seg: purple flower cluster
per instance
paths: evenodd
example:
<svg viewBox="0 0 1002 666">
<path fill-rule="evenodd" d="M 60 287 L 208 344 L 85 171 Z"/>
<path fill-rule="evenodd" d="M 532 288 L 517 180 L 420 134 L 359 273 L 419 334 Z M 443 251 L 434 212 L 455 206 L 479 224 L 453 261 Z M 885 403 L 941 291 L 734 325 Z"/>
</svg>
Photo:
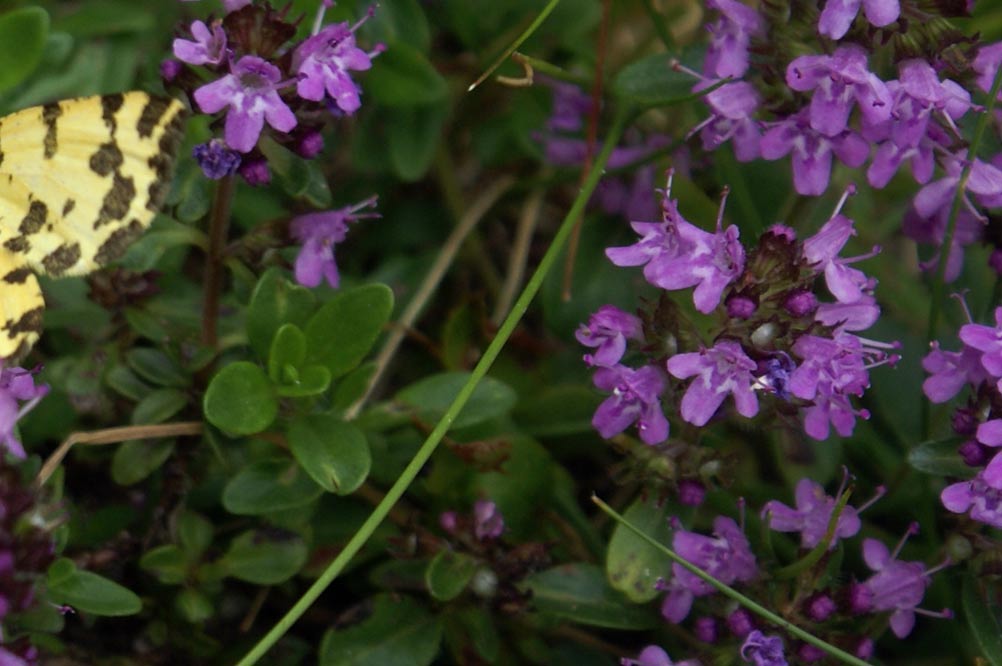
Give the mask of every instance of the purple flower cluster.
<svg viewBox="0 0 1002 666">
<path fill-rule="evenodd" d="M 942 246 L 950 213 L 965 167 L 972 171 L 959 195 L 963 203 L 950 249 L 945 250 L 947 280 L 954 280 L 960 272 L 963 246 L 985 238 L 983 209 L 1002 206 L 1002 155 L 988 161 L 967 159 L 965 139 L 958 124 L 969 111 L 982 111 L 961 82 L 974 80 L 980 91 L 989 92 L 1002 59 L 1002 44 L 978 45 L 969 66 L 942 58 L 942 51 L 955 42 L 918 21 L 899 21 L 901 8 L 896 0 L 827 0 L 816 25 L 729 0 L 705 3 L 720 16 L 706 27 L 711 35 L 701 74 L 687 70 L 699 79 L 695 91 L 719 84 L 703 98 L 711 113 L 692 133 L 699 132 L 704 150 L 713 150 L 731 140 L 738 161 L 775 160 L 791 155 L 794 188 L 802 195 L 821 195 L 828 189 L 834 157 L 853 169 L 870 162 L 865 175 L 872 188 L 884 188 L 906 162 L 920 187 L 904 219 L 904 233 L 918 242 Z M 836 41 L 823 54 L 803 54 L 805 49 L 816 49 L 816 32 Z M 874 72 L 870 63 L 893 61 L 896 71 Z M 889 53 L 891 44 L 905 43 L 928 45 Z M 792 38 L 777 43 L 769 37 L 779 31 Z M 941 258 L 937 254 L 922 264 L 926 268 L 936 266 Z M 856 19 L 862 6 L 866 22 Z M 760 67 L 748 67 L 754 55 Z"/>
<path fill-rule="evenodd" d="M 13 456 L 24 459 L 26 454 L 14 431 L 18 420 L 30 411 L 49 391 L 48 385 L 35 383 L 34 376 L 38 370 L 27 370 L 17 367 L 0 369 L 0 446 Z"/>
<path fill-rule="evenodd" d="M 295 278 L 299 284 L 310 287 L 317 287 L 324 279 L 332 289 L 339 287 L 339 275 L 334 256 L 334 246 L 346 238 L 349 223 L 361 219 L 379 217 L 376 213 L 358 213 L 363 209 L 375 207 L 378 198 L 374 196 L 352 206 L 330 211 L 306 214 L 294 218 L 290 224 L 290 235 L 302 245 L 295 262 Z"/>
<path fill-rule="evenodd" d="M 350 73 L 368 70 L 381 45 L 368 53 L 356 45 L 355 32 L 365 19 L 353 25 L 343 22 L 322 26 L 323 11 L 333 3 L 321 2 L 313 34 L 298 44 L 287 44 L 296 32 L 295 24 L 285 20 L 288 7 L 278 12 L 266 4 L 243 0 L 225 3 L 227 14 L 208 23 L 195 19 L 189 29 L 191 39 L 180 37 L 173 41 L 174 60 L 161 67 L 166 79 L 186 90 L 202 113 L 213 115 L 225 111 L 222 142 L 215 140 L 195 148 L 195 156 L 207 177 L 216 179 L 239 171 L 250 184 L 262 184 L 269 180 L 266 162 L 256 146 L 267 125 L 273 138 L 307 158 L 318 155 L 323 141 L 318 131 L 329 116 L 353 114 L 360 106 L 360 90 Z M 201 77 L 190 76 L 179 63 L 203 69 Z M 206 75 L 213 79 L 203 84 Z"/>
<path fill-rule="evenodd" d="M 970 323 L 961 327 L 958 335 L 963 346 L 958 352 L 943 351 L 936 342 L 923 361 L 923 366 L 930 375 L 923 384 L 924 393 L 933 403 L 942 403 L 950 400 L 966 386 L 971 387 L 971 404 L 958 410 L 958 418 L 954 418 L 954 430 L 966 440 L 960 447 L 960 454 L 967 464 L 977 470 L 973 478 L 949 485 L 941 494 L 942 503 L 951 512 L 968 514 L 971 519 L 1002 529 L 1002 450 L 1002 415 L 994 407 L 1002 398 L 1002 307 L 995 309 L 995 326 Z"/>
<path fill-rule="evenodd" d="M 642 266 L 646 281 L 668 292 L 693 287 L 693 306 L 703 315 L 722 310 L 726 322 L 710 344 L 699 344 L 693 349 L 678 349 L 677 339 L 698 340 L 698 334 L 675 330 L 666 335 L 676 342 L 671 345 L 644 338 L 642 321 L 611 306 L 603 307 L 578 333 L 578 340 L 598 350 L 584 359 L 596 367 L 595 385 L 614 394 L 598 408 L 592 423 L 603 437 L 612 437 L 637 420 L 643 441 L 654 445 L 667 439 L 669 429 L 661 404 L 677 410 L 683 422 L 705 427 L 730 397 L 739 415 L 749 419 L 760 414 L 760 394 L 770 394 L 784 403 L 792 403 L 803 411 L 805 432 L 814 439 L 826 440 L 832 427 L 841 437 L 851 435 L 857 417 L 867 418 L 868 413 L 853 406 L 851 398 L 861 396 L 869 384 L 869 370 L 879 364 L 896 362 L 893 346 L 862 338 L 855 334 L 874 324 L 880 312 L 872 293 L 877 283 L 853 265 L 877 252 L 849 258 L 840 256 L 854 232 L 852 220 L 840 213 L 849 191 L 818 233 L 798 243 L 793 229 L 778 225 L 767 231 L 749 254 L 739 241 L 737 227 L 723 225 L 724 203 L 722 199 L 714 233 L 707 232 L 683 218 L 671 196 L 671 171 L 663 200 L 661 222 L 632 222 L 640 238 L 633 246 L 607 248 L 607 256 L 618 266 Z M 649 355 L 648 363 L 637 371 L 618 364 L 632 339 Z M 834 301 L 820 303 L 813 291 L 822 280 Z M 653 331 L 658 312 L 642 313 Z M 683 383 L 686 387 L 676 408 L 672 400 Z"/>
</svg>

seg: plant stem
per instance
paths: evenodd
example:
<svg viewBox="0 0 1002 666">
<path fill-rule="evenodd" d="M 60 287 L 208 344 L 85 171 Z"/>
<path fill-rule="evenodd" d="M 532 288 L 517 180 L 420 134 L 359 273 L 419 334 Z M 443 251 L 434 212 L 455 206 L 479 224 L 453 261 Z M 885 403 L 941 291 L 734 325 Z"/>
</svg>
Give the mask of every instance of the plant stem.
<svg viewBox="0 0 1002 666">
<path fill-rule="evenodd" d="M 216 349 L 218 342 L 217 329 L 220 293 L 222 286 L 224 250 L 228 234 L 229 221 L 235 181 L 233 175 L 228 175 L 218 181 L 210 213 L 208 253 L 204 277 L 202 323 L 202 342 L 207 348 Z"/>
<path fill-rule="evenodd" d="M 629 109 L 621 109 L 615 117 L 606 142 L 578 195 L 563 221 L 546 253 L 496 335 L 471 373 L 468 380 L 441 419 L 381 502 L 333 561 L 296 603 L 248 653 L 238 662 L 237 666 L 250 666 L 258 662 L 267 652 L 291 627 L 338 576 L 369 539 L 410 485 L 428 460 L 478 385 L 491 367 L 528 308 L 562 249 L 578 216 L 583 209 L 601 177 L 603 169 L 626 124 Z"/>
<path fill-rule="evenodd" d="M 550 0 L 533 21 L 505 50 L 467 89 L 467 92 L 473 91 L 478 86 L 485 80 L 518 49 L 524 41 L 535 32 L 555 8 L 560 0 Z"/>
</svg>

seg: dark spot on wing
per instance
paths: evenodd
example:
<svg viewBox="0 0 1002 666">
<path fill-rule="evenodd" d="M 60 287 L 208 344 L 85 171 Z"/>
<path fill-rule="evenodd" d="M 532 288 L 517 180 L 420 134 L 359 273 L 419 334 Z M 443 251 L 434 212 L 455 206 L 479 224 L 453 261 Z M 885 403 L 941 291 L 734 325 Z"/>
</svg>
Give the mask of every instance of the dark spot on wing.
<svg viewBox="0 0 1002 666">
<path fill-rule="evenodd" d="M 75 207 L 76 203 L 74 199 L 68 198 L 65 202 L 62 211 L 61 216 L 66 218 Z"/>
<path fill-rule="evenodd" d="M 146 138 L 152 136 L 154 130 L 159 124 L 161 119 L 171 105 L 172 99 L 161 97 L 150 97 L 145 105 L 137 122 L 136 129 L 141 138 Z"/>
<path fill-rule="evenodd" d="M 131 177 L 126 178 L 116 171 L 113 181 L 112 186 L 105 196 L 98 217 L 93 226 L 95 230 L 108 223 L 125 217 L 136 194 L 134 182 Z"/>
<path fill-rule="evenodd" d="M 44 157 L 48 159 L 52 158 L 55 154 L 58 148 L 57 125 L 58 118 L 62 115 L 63 111 L 58 103 L 52 103 L 42 106 L 42 120 L 46 127 L 46 134 L 43 141 L 44 151 Z"/>
<path fill-rule="evenodd" d="M 115 230 L 99 248 L 95 256 L 95 261 L 100 265 L 104 265 L 119 257 L 135 239 L 141 235 L 144 227 L 137 219 L 132 219 L 128 226 Z"/>
<path fill-rule="evenodd" d="M 3 243 L 4 247 L 14 253 L 24 253 L 30 250 L 31 246 L 27 238 L 22 235 L 9 239 Z"/>
<path fill-rule="evenodd" d="M 21 334 L 32 333 L 37 333 L 41 331 L 42 327 L 44 307 L 38 307 L 25 312 L 17 322 L 8 319 L 4 325 L 3 330 L 7 331 L 8 338 L 13 339 Z"/>
<path fill-rule="evenodd" d="M 48 211 L 47 206 L 42 202 L 34 199 L 30 204 L 28 212 L 22 220 L 17 230 L 23 235 L 30 235 L 36 233 L 45 225 Z"/>
<path fill-rule="evenodd" d="M 122 164 L 124 160 L 122 153 L 114 141 L 103 143 L 91 157 L 89 163 L 90 169 L 100 176 L 104 177 L 117 170 Z"/>
<path fill-rule="evenodd" d="M 5 283 L 12 284 L 23 284 L 31 274 L 31 270 L 26 267 L 21 267 L 10 271 L 2 278 Z"/>
<path fill-rule="evenodd" d="M 79 243 L 62 245 L 42 259 L 42 264 L 47 274 L 57 277 L 65 272 L 79 261 L 81 254 L 81 249 Z"/>
<path fill-rule="evenodd" d="M 124 97 L 121 93 L 117 94 L 106 95 L 101 98 L 102 118 L 113 136 L 114 136 L 117 125 L 116 124 L 115 115 L 122 106 L 124 102 Z"/>
<path fill-rule="evenodd" d="M 146 208 L 153 211 L 159 210 L 168 192 L 175 157 L 183 135 L 184 123 L 187 114 L 184 109 L 179 108 L 172 119 L 166 125 L 158 143 L 159 152 L 148 159 L 148 165 L 156 172 L 156 178 L 149 184 Z"/>
</svg>

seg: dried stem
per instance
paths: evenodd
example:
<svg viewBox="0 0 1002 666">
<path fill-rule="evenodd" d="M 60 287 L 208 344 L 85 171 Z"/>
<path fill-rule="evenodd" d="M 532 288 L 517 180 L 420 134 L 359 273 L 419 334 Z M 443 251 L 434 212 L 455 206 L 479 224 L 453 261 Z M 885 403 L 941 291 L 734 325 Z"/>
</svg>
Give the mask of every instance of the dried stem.
<svg viewBox="0 0 1002 666">
<path fill-rule="evenodd" d="M 202 324 L 202 341 L 208 348 L 216 349 L 218 343 L 217 328 L 220 295 L 222 286 L 223 264 L 235 181 L 233 175 L 228 175 L 218 181 L 210 213 L 209 228 L 209 245 L 204 277 Z"/>
<path fill-rule="evenodd" d="M 510 260 L 507 273 L 491 320 L 495 325 L 499 325 L 507 314 L 517 295 L 525 274 L 532 235 L 537 225 L 545 193 L 545 189 L 534 189 L 523 206 L 510 255 Z"/>
</svg>

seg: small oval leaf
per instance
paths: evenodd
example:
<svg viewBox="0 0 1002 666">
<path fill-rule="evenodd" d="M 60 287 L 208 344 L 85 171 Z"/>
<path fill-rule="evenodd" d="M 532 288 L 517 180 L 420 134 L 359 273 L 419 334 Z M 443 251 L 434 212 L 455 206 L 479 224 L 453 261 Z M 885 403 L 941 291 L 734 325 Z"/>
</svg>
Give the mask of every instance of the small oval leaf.
<svg viewBox="0 0 1002 666">
<path fill-rule="evenodd" d="M 69 561 L 63 558 L 55 563 L 55 569 L 50 568 L 47 584 L 48 597 L 55 603 L 68 605 L 79 611 L 105 616 L 123 616 L 138 613 L 142 607 L 141 599 L 128 589 L 108 579 L 91 572 L 77 570 L 70 560 L 68 567 L 64 563 Z"/>
<path fill-rule="evenodd" d="M 256 365 L 245 361 L 240 361 L 226 366 L 215 375 L 207 388 L 203 403 L 204 412 L 209 422 L 226 432 L 238 435 L 246 435 L 260 432 L 269 426 L 277 415 L 278 405 L 274 389 L 262 369 Z"/>
<path fill-rule="evenodd" d="M 28 78 L 42 60 L 49 29 L 49 16 L 43 8 L 35 6 L 29 6 L 6 12 L 0 16 L 0 92 L 13 88 Z"/>
<path fill-rule="evenodd" d="M 370 284 L 354 288 L 341 290 L 311 318 L 305 329 L 309 362 L 325 365 L 335 379 L 354 369 L 366 356 L 388 320 L 393 309 L 393 295 L 389 287 L 382 284 Z"/>
<path fill-rule="evenodd" d="M 331 415 L 318 414 L 299 417 L 290 422 L 287 435 L 292 452 L 303 469 L 322 487 L 329 492 L 344 495 L 352 493 L 363 483 L 369 472 L 372 461 L 370 451 L 363 432 L 353 425 L 342 421 Z"/>
<path fill-rule="evenodd" d="M 301 507 L 311 502 L 321 495 L 323 491 L 296 462 L 288 459 L 276 459 L 252 463 L 243 469 L 227 483 L 223 491 L 222 502 L 227 511 L 240 515 L 261 515 Z"/>
<path fill-rule="evenodd" d="M 289 534 L 275 538 L 256 531 L 248 531 L 235 538 L 227 552 L 219 562 L 226 575 L 258 585 L 273 585 L 286 581 L 298 572 L 307 561 L 308 549 L 300 537 Z"/>
</svg>

